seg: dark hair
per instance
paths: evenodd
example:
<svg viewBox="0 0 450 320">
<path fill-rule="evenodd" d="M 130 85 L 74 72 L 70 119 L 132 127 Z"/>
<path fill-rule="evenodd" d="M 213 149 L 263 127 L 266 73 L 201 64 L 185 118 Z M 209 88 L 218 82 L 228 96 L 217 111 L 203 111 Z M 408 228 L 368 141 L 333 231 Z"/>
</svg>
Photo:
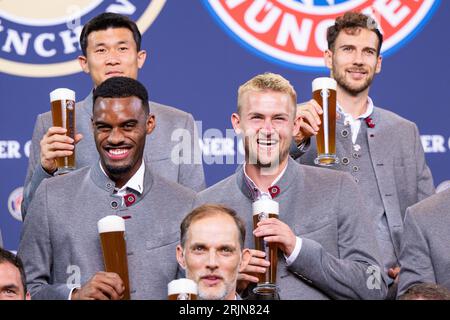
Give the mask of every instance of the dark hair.
<svg viewBox="0 0 450 320">
<path fill-rule="evenodd" d="M 234 210 L 225 206 L 217 204 L 205 204 L 196 208 L 189 213 L 183 220 L 180 227 L 180 242 L 182 247 L 184 247 L 186 240 L 188 230 L 191 224 L 195 221 L 203 218 L 207 216 L 211 216 L 221 214 L 227 215 L 231 217 L 234 221 L 239 231 L 239 239 L 241 250 L 244 246 L 246 232 L 245 225 L 244 221 L 240 218 Z"/>
<path fill-rule="evenodd" d="M 407 289 L 405 293 L 398 297 L 399 300 L 450 300 L 450 292 L 447 288 L 437 284 L 429 283 L 420 283 L 412 286 Z"/>
<path fill-rule="evenodd" d="M 19 270 L 21 278 L 21 280 L 24 292 L 24 295 L 26 295 L 27 291 L 26 277 L 22 261 L 19 256 L 16 255 L 0 247 L 0 264 L 6 263 L 10 263 L 11 264 Z"/>
<path fill-rule="evenodd" d="M 330 26 L 327 30 L 327 34 L 328 50 L 334 50 L 335 42 L 340 32 L 344 31 L 348 34 L 355 34 L 357 30 L 361 28 L 369 30 L 375 32 L 378 38 L 378 43 L 377 54 L 379 56 L 383 40 L 383 36 L 379 30 L 376 21 L 372 18 L 368 16 L 361 13 L 355 12 L 347 12 L 342 16 L 337 18 L 334 25 Z"/>
<path fill-rule="evenodd" d="M 80 44 L 84 57 L 87 53 L 88 38 L 89 34 L 96 31 L 106 30 L 110 28 L 127 28 L 133 33 L 133 37 L 136 43 L 137 51 L 140 51 L 141 45 L 141 34 L 135 22 L 130 19 L 126 16 L 114 13 L 106 12 L 98 15 L 86 23 L 83 28 L 80 35 Z"/>
<path fill-rule="evenodd" d="M 140 99 L 145 112 L 148 116 L 149 112 L 148 93 L 146 89 L 143 84 L 136 80 L 131 78 L 125 77 L 113 77 L 106 80 L 102 83 L 94 90 L 93 97 L 93 108 L 95 107 L 95 103 L 97 98 L 121 98 L 130 97 L 134 96 Z"/>
</svg>

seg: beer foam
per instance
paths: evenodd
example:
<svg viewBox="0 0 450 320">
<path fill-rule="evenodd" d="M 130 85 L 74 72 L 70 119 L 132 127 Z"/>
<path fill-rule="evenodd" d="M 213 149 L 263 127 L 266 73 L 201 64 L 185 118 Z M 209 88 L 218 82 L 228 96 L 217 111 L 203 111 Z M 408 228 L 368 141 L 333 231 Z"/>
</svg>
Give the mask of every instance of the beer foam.
<svg viewBox="0 0 450 320">
<path fill-rule="evenodd" d="M 254 202 L 252 206 L 253 208 L 253 215 L 258 214 L 262 212 L 275 214 L 278 215 L 279 213 L 279 203 L 271 199 L 265 198 L 267 199 L 261 199 Z"/>
<path fill-rule="evenodd" d="M 327 77 L 320 77 L 315 79 L 314 79 L 312 83 L 312 90 L 313 92 L 317 90 L 319 90 L 325 88 L 336 90 L 337 84 L 335 80 L 331 78 Z"/>
<path fill-rule="evenodd" d="M 98 221 L 98 232 L 101 233 L 112 232 L 121 231 L 125 231 L 125 222 L 123 218 L 118 216 L 112 215 L 110 215 L 103 218 Z"/>
<path fill-rule="evenodd" d="M 194 294 L 198 294 L 197 284 L 192 280 L 185 278 L 181 278 L 183 279 L 179 279 L 171 281 L 168 285 L 168 295 L 183 293 Z"/>
<path fill-rule="evenodd" d="M 51 102 L 61 100 L 70 100 L 75 101 L 75 93 L 73 90 L 66 88 L 60 88 L 53 90 L 50 94 L 50 100 Z"/>
</svg>

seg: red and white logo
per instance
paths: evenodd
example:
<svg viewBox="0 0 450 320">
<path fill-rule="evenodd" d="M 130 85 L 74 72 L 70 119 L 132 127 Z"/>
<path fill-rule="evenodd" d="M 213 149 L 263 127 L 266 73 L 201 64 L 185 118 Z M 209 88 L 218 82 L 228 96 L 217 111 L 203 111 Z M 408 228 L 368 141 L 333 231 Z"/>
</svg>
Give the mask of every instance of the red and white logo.
<svg viewBox="0 0 450 320">
<path fill-rule="evenodd" d="M 0 0 L 0 72 L 21 76 L 34 77 L 51 77 L 67 75 L 82 71 L 76 58 L 82 53 L 78 41 L 84 23 L 103 12 L 113 12 L 129 16 L 137 25 L 142 33 L 148 29 L 164 7 L 166 0 L 50 0 L 29 1 L 7 0 Z"/>
<path fill-rule="evenodd" d="M 19 187 L 19 188 L 14 189 L 11 193 L 8 198 L 8 209 L 10 213 L 16 220 L 21 221 L 22 221 L 21 210 L 21 205 L 23 197 L 23 187 Z"/>
<path fill-rule="evenodd" d="M 335 18 L 349 11 L 357 11 L 370 15 L 378 25 L 384 37 L 382 51 L 384 55 L 403 45 L 419 31 L 439 5 L 440 0 L 205 0 L 205 4 L 214 17 L 218 20 L 221 26 L 243 45 L 259 55 L 294 68 L 307 69 L 324 68 L 323 53 L 327 48 L 326 35 L 327 28 L 334 23 Z"/>
</svg>

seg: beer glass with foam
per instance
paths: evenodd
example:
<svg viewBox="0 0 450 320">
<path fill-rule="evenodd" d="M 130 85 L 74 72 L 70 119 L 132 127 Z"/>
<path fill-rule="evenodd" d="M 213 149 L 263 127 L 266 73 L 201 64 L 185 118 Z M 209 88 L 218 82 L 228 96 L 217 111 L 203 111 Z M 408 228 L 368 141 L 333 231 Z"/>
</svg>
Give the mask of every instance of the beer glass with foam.
<svg viewBox="0 0 450 320">
<path fill-rule="evenodd" d="M 125 222 L 123 218 L 114 215 L 110 215 L 103 218 L 98 221 L 98 230 L 100 237 L 104 261 L 105 271 L 115 273 L 119 275 L 125 286 L 125 290 L 123 300 L 130 300 L 130 293 L 128 269 L 127 254 L 125 236 Z"/>
<path fill-rule="evenodd" d="M 168 285 L 168 300 L 197 300 L 198 292 L 197 284 L 193 280 L 182 278 L 183 279 L 172 280 Z"/>
<path fill-rule="evenodd" d="M 278 246 L 274 243 L 266 243 L 262 237 L 254 237 L 255 245 L 256 250 L 264 251 L 266 255 L 265 259 L 269 261 L 270 265 L 264 274 L 258 273 L 259 282 L 253 291 L 256 294 L 271 294 L 276 295 L 277 291 L 276 282 L 278 255 Z M 256 229 L 258 222 L 270 218 L 278 218 L 279 212 L 279 206 L 277 202 L 271 199 L 265 198 L 253 202 L 253 229 Z"/>
<path fill-rule="evenodd" d="M 336 82 L 334 79 L 326 77 L 321 77 L 313 80 L 312 84 L 313 98 L 323 108 L 323 113 L 320 117 L 321 123 L 316 139 L 317 145 L 317 158 L 314 160 L 315 164 L 323 166 L 330 166 L 339 163 L 339 159 L 336 155 L 335 136 L 336 138 Z"/>
<path fill-rule="evenodd" d="M 53 126 L 62 127 L 67 129 L 66 135 L 74 139 L 75 137 L 75 92 L 66 88 L 58 88 L 50 93 L 51 109 L 53 124 Z M 71 171 L 75 169 L 75 148 L 72 155 L 64 157 L 60 157 L 56 159 L 57 165 L 57 170 L 56 174 L 63 174 Z"/>
</svg>

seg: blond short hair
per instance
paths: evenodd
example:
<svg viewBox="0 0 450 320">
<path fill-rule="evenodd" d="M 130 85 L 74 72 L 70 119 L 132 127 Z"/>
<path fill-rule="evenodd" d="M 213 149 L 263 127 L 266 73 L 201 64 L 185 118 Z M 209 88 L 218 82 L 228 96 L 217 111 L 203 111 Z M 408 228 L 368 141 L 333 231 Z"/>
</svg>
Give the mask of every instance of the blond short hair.
<svg viewBox="0 0 450 320">
<path fill-rule="evenodd" d="M 254 91 L 258 92 L 265 91 L 271 91 L 283 93 L 288 94 L 291 99 L 294 107 L 297 102 L 297 96 L 296 92 L 294 88 L 287 79 L 278 74 L 266 72 L 266 73 L 258 75 L 254 77 L 239 87 L 238 94 L 237 113 L 241 116 L 242 101 L 244 94 L 250 91 Z"/>
</svg>

